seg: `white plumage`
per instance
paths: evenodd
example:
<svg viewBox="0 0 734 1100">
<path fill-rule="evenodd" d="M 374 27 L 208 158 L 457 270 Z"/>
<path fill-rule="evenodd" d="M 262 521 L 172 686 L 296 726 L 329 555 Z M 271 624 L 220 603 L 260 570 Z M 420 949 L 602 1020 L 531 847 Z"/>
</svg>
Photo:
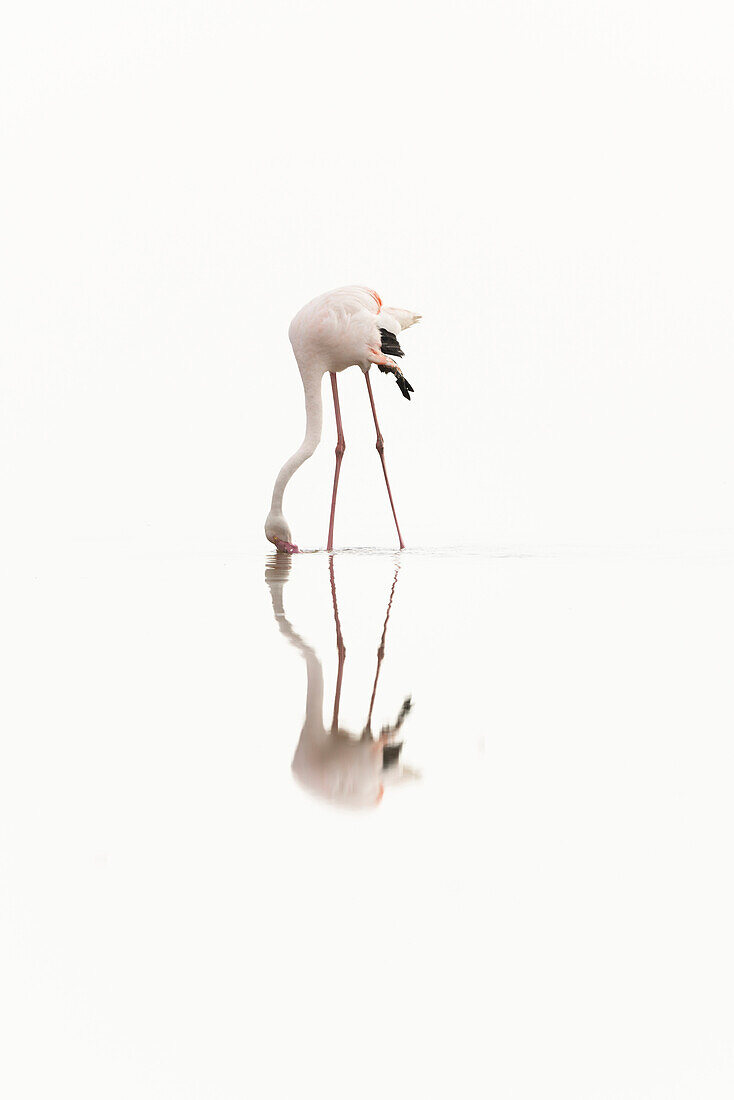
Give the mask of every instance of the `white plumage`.
<svg viewBox="0 0 734 1100">
<path fill-rule="evenodd" d="M 333 528 L 339 472 L 345 447 L 339 407 L 336 375 L 351 366 L 357 365 L 364 372 L 377 434 L 377 448 L 381 461 L 401 548 L 405 545 L 401 536 L 385 466 L 383 441 L 376 414 L 369 376 L 369 368 L 374 362 L 382 372 L 393 373 L 403 395 L 409 399 L 412 388 L 393 357 L 404 355 L 397 340 L 397 335 L 420 319 L 418 315 L 406 309 L 383 306 L 378 292 L 363 286 L 346 286 L 320 295 L 302 307 L 290 324 L 289 335 L 304 386 L 306 414 L 306 432 L 302 445 L 286 462 L 278 474 L 273 491 L 271 508 L 265 524 L 265 537 L 281 551 L 297 552 L 281 508 L 285 487 L 295 471 L 313 454 L 321 438 L 322 422 L 321 382 L 325 373 L 330 373 L 337 425 L 336 465 L 327 549 L 333 549 Z"/>
<path fill-rule="evenodd" d="M 393 307 L 384 307 L 378 294 L 365 286 L 347 286 L 321 295 L 305 305 L 294 317 L 289 328 L 289 337 L 302 373 L 304 364 L 318 360 L 322 367 L 322 374 L 326 371 L 339 372 L 355 364 L 366 371 L 372 363 L 397 367 L 393 360 L 382 353 L 380 328 L 384 328 L 395 335 L 419 320 L 419 316 L 406 310 Z"/>
</svg>

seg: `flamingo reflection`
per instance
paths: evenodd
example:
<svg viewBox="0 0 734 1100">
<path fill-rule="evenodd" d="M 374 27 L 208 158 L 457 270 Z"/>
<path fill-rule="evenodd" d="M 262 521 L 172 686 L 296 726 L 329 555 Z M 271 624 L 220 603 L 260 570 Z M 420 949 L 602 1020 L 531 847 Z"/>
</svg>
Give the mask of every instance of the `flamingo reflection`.
<svg viewBox="0 0 734 1100">
<path fill-rule="evenodd" d="M 406 697 L 393 723 L 382 726 L 376 735 L 372 729 L 373 712 L 385 647 L 386 632 L 401 566 L 396 567 L 389 596 L 383 629 L 377 653 L 377 662 L 365 727 L 356 735 L 339 724 L 339 708 L 346 651 L 339 617 L 333 557 L 329 556 L 329 573 L 336 634 L 338 665 L 331 725 L 327 728 L 323 717 L 324 691 L 322 664 L 313 648 L 296 632 L 284 612 L 283 589 L 290 575 L 293 561 L 292 556 L 278 553 L 268 557 L 265 579 L 270 591 L 274 615 L 281 632 L 305 659 L 307 674 L 306 714 L 292 763 L 294 776 L 307 791 L 333 803 L 350 808 L 368 808 L 380 803 L 386 786 L 417 777 L 416 773 L 402 765 L 401 729 L 411 709 L 411 697 Z"/>
</svg>

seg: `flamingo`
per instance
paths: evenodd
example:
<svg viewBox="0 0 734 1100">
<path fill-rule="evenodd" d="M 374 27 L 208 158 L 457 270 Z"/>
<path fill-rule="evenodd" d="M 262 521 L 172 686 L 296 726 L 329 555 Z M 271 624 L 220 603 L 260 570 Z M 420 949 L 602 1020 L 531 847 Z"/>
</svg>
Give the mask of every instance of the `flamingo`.
<svg viewBox="0 0 734 1100">
<path fill-rule="evenodd" d="M 306 430 L 302 445 L 283 465 L 275 481 L 270 511 L 265 524 L 265 536 L 280 552 L 298 553 L 282 510 L 284 490 L 293 474 L 314 452 L 321 438 L 322 422 L 321 386 L 324 373 L 330 374 L 337 429 L 336 462 L 330 515 L 327 550 L 332 551 L 337 490 L 342 459 L 346 448 L 340 412 L 336 374 L 355 364 L 364 374 L 377 436 L 376 441 L 401 551 L 404 547 L 385 464 L 383 438 L 379 426 L 369 374 L 373 362 L 381 372 L 394 374 L 401 393 L 409 400 L 413 389 L 392 356 L 400 357 L 404 355 L 397 338 L 398 334 L 419 320 L 420 316 L 408 310 L 384 306 L 376 291 L 362 286 L 347 286 L 320 295 L 302 307 L 290 323 L 289 336 L 304 387 L 306 418 Z"/>
<path fill-rule="evenodd" d="M 385 785 L 396 785 L 419 778 L 419 774 L 402 763 L 401 754 L 403 746 L 402 726 L 412 709 L 411 696 L 406 697 L 393 723 L 382 726 L 378 736 L 373 735 L 372 718 L 380 671 L 385 652 L 385 640 L 400 567 L 396 568 L 389 596 L 383 629 L 377 653 L 377 663 L 366 722 L 361 732 L 355 735 L 343 727 L 339 719 L 340 698 L 346 650 L 342 635 L 337 599 L 333 556 L 329 556 L 329 575 L 337 644 L 338 664 L 332 720 L 329 727 L 323 720 L 324 682 L 322 665 L 315 651 L 295 630 L 285 614 L 283 592 L 293 564 L 292 557 L 279 553 L 271 556 L 266 566 L 265 580 L 270 590 L 273 612 L 280 631 L 305 659 L 307 674 L 306 714 L 292 763 L 292 773 L 305 790 L 335 804 L 356 809 L 377 806 L 383 797 Z"/>
</svg>

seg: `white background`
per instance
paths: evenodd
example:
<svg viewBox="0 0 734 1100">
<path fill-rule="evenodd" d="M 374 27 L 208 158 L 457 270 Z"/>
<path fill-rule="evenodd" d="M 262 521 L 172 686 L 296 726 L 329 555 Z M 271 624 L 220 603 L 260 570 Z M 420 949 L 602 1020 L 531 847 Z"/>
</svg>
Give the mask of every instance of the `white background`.
<svg viewBox="0 0 734 1100">
<path fill-rule="evenodd" d="M 0 506 L 4 570 L 0 905 L 0 994 L 9 1053 L 0 1060 L 0 1080 L 8 1097 L 201 1097 L 444 1094 L 644 1100 L 732 1096 L 731 750 L 733 229 L 732 7 L 707 3 L 262 3 L 153 3 L 17 4 L 0 21 Z M 307 800 L 288 775 L 303 710 L 303 667 L 276 630 L 265 583 L 262 528 L 276 471 L 303 438 L 303 393 L 286 334 L 291 315 L 317 292 L 355 281 L 424 316 L 403 338 L 412 403 L 380 374 L 373 381 L 399 517 L 408 547 L 480 547 L 472 556 L 406 555 L 395 596 L 380 722 L 412 691 L 417 703 L 408 748 L 422 782 L 388 794 L 377 813 L 354 819 Z M 364 384 L 356 370 L 340 376 L 346 446 L 337 519 L 337 546 L 394 546 Z M 393 572 L 392 557 L 337 558 L 348 649 L 345 707 L 357 729 Z M 325 443 L 289 486 L 284 507 L 298 543 L 325 545 L 335 435 L 325 386 Z M 333 627 L 325 558 L 295 561 L 285 609 L 333 669 Z"/>
<path fill-rule="evenodd" d="M 417 393 L 409 407 L 383 376 L 374 381 L 405 535 L 413 545 L 497 541 L 639 544 L 731 538 L 733 449 L 729 439 L 733 277 L 731 9 L 725 5 L 635 3 L 581 3 L 425 4 L 224 4 L 24 5 L 5 19 L 0 48 L 3 100 L 3 489 L 11 529 L 49 538 L 258 538 L 276 471 L 302 439 L 302 393 L 287 338 L 288 322 L 301 304 L 323 290 L 353 282 L 374 285 L 387 303 L 414 308 L 425 320 L 404 337 L 405 370 Z M 364 386 L 356 373 L 343 378 L 347 447 L 339 528 L 344 545 L 383 543 L 389 536 Z M 325 544 L 332 454 L 326 446 L 292 484 L 285 507 L 298 542 Z"/>
</svg>

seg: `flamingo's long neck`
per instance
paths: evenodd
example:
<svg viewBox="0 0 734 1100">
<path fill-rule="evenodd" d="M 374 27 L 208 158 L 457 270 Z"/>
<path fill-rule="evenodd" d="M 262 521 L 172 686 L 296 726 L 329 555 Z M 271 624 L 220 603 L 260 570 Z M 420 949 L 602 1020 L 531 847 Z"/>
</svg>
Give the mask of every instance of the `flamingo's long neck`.
<svg viewBox="0 0 734 1100">
<path fill-rule="evenodd" d="M 323 723 L 323 698 L 324 690 L 322 665 L 314 650 L 294 629 L 284 612 L 283 595 L 283 580 L 266 578 L 270 591 L 274 615 L 280 631 L 301 654 L 306 662 L 307 678 L 306 716 L 301 737 L 308 736 L 322 740 L 326 735 Z"/>
<path fill-rule="evenodd" d="M 304 389 L 306 416 L 306 429 L 303 442 L 299 448 L 283 465 L 276 479 L 272 495 L 271 514 L 282 514 L 283 497 L 287 484 L 296 471 L 314 452 L 320 441 L 322 429 L 322 409 L 321 386 L 323 374 L 319 371 L 302 374 Z"/>
<path fill-rule="evenodd" d="M 322 665 L 314 649 L 297 634 L 284 612 L 283 599 L 283 586 L 290 569 L 290 559 L 287 559 L 286 572 L 282 573 L 283 567 L 266 570 L 266 581 L 270 589 L 274 615 L 281 632 L 302 655 L 306 663 L 307 680 L 306 714 L 292 763 L 293 774 L 308 788 L 319 787 L 318 777 L 322 770 L 324 750 L 329 738 L 323 722 L 323 699 L 324 689 Z"/>
</svg>

